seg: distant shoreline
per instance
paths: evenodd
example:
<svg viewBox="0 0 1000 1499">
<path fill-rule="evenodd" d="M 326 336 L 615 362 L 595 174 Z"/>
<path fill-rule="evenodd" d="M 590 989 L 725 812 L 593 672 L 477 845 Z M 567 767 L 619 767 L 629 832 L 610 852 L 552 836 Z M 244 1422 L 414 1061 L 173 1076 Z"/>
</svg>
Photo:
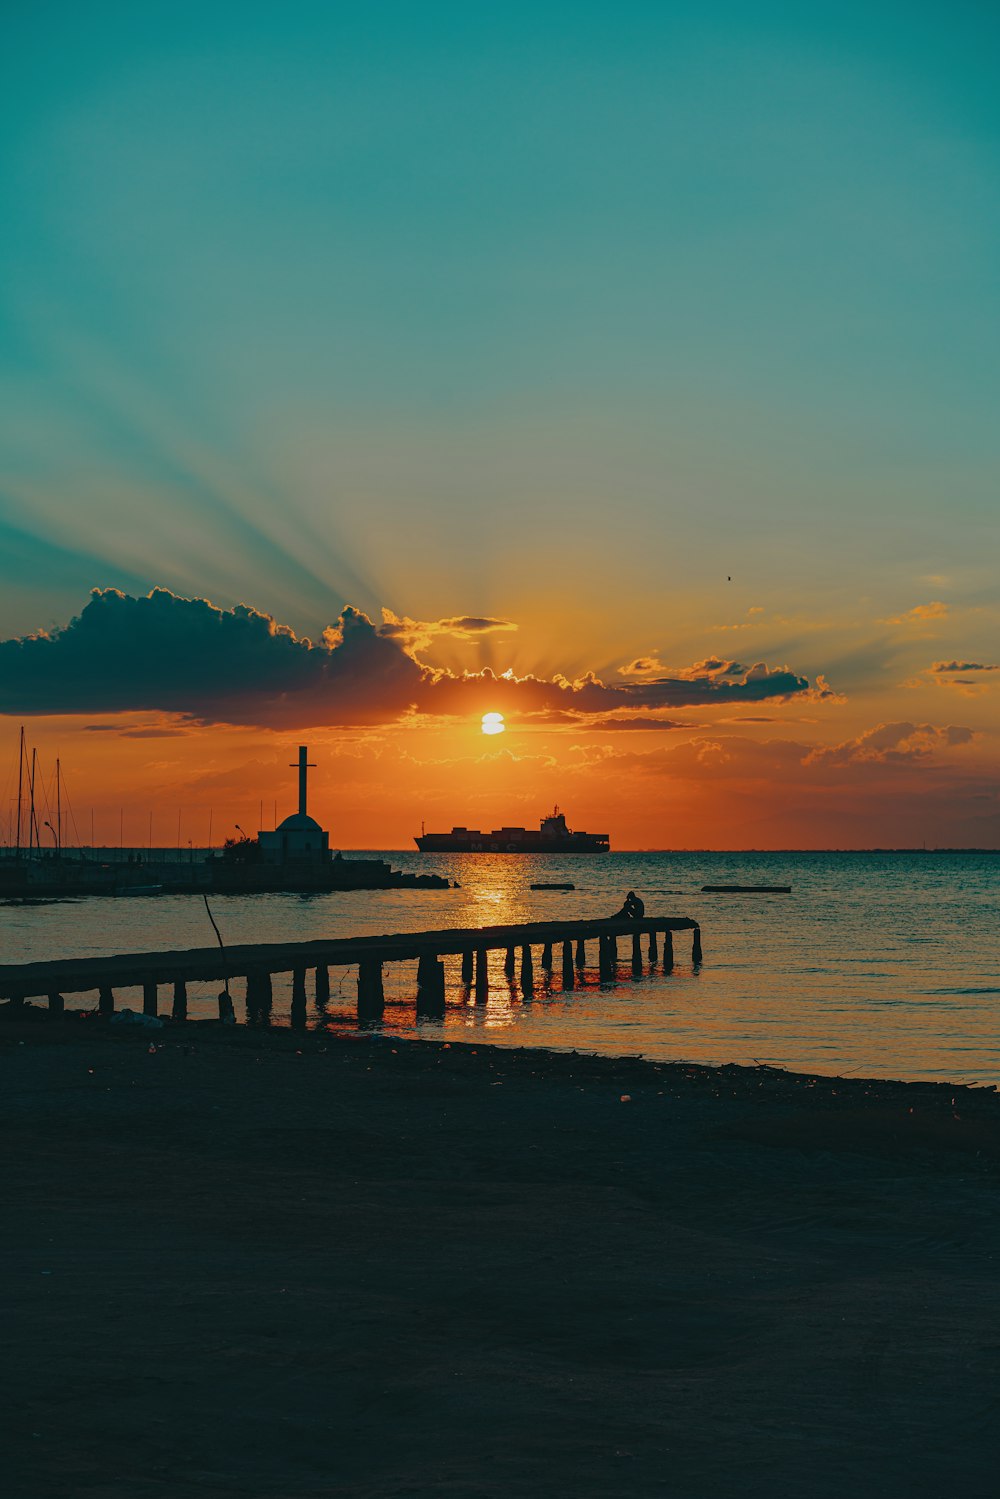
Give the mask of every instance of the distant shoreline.
<svg viewBox="0 0 1000 1499">
<path fill-rule="evenodd" d="M 708 857 L 782 856 L 811 854 L 824 856 L 867 854 L 892 855 L 1000 855 L 1000 847 L 936 847 L 910 846 L 893 848 L 875 847 L 843 848 L 742 848 L 613 848 L 596 861 L 597 866 L 605 859 L 630 854 L 694 855 Z M 87 856 L 111 862 L 136 854 L 147 857 L 146 845 L 125 845 L 121 847 L 95 846 L 65 847 L 66 859 Z M 345 855 L 364 853 L 396 856 L 403 855 L 425 858 L 415 848 L 408 846 L 341 845 L 337 848 Z M 191 850 L 170 848 L 152 849 L 153 856 L 159 858 L 174 854 L 184 864 L 221 851 L 217 847 L 205 846 Z M 588 863 L 595 862 L 592 854 L 567 854 L 555 849 L 548 853 L 508 855 L 520 861 L 530 858 L 586 858 Z M 503 851 L 463 852 L 428 857 L 465 858 L 504 857 Z M 13 847 L 0 847 L 0 862 L 17 858 Z M 53 851 L 45 848 L 40 855 L 50 860 Z M 38 859 L 40 851 L 34 850 L 33 857 Z"/>
</svg>

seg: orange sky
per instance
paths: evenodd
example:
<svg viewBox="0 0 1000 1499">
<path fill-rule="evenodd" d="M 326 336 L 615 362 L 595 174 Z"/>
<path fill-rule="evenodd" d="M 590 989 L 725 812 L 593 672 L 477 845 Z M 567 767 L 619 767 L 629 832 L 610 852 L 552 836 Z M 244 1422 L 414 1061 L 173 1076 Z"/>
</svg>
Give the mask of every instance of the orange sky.
<svg viewBox="0 0 1000 1499">
<path fill-rule="evenodd" d="M 55 758 L 60 755 L 66 790 L 65 842 L 89 842 L 92 810 L 97 843 L 146 845 L 163 846 L 216 843 L 240 826 L 251 833 L 294 810 L 296 745 L 308 742 L 312 761 L 310 809 L 331 832 L 332 846 L 406 848 L 424 821 L 429 830 L 520 823 L 531 827 L 557 801 L 573 827 L 609 833 L 615 848 L 949 846 L 998 846 L 1000 837 L 996 748 L 1000 677 L 992 661 L 958 647 L 997 628 L 995 616 L 983 608 L 961 613 L 932 599 L 893 616 L 856 625 L 860 637 L 878 630 L 886 641 L 876 668 L 856 663 L 778 699 L 644 707 L 614 700 L 611 709 L 518 707 L 517 690 L 475 671 L 486 640 L 496 673 L 527 653 L 522 627 L 391 620 L 378 646 L 441 671 L 448 662 L 444 711 L 373 711 L 371 678 L 360 689 L 370 723 L 323 725 L 321 706 L 301 713 L 313 723 L 267 729 L 250 723 L 207 723 L 160 709 L 27 716 L 28 741 L 39 750 L 42 787 L 50 797 Z M 727 631 L 708 631 L 684 650 L 656 638 L 636 641 L 636 653 L 600 679 L 609 686 L 688 682 L 714 658 L 698 655 Z M 6 780 L 6 838 L 11 836 L 19 715 L 0 719 Z M 494 704 L 507 714 L 505 734 L 487 738 L 480 717 Z M 762 607 L 747 614 L 743 636 L 776 629 Z M 842 623 L 825 633 L 843 657 L 852 630 Z M 742 644 L 743 671 L 754 689 L 747 663 L 757 658 Z M 242 697 L 233 716 L 249 716 Z"/>
</svg>

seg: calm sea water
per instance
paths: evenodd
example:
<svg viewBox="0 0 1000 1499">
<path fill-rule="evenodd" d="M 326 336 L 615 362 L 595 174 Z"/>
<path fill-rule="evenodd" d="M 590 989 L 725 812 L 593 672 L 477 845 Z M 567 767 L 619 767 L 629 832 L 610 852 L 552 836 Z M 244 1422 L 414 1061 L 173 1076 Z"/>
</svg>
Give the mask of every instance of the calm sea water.
<svg viewBox="0 0 1000 1499">
<path fill-rule="evenodd" d="M 704 965 L 692 970 L 688 934 L 677 934 L 675 970 L 633 979 L 626 961 L 614 986 L 597 983 L 595 942 L 588 950 L 589 968 L 572 992 L 563 994 L 558 969 L 548 982 L 536 965 L 536 993 L 526 1000 L 505 980 L 497 953 L 485 1005 L 460 986 L 457 962 L 447 962 L 449 1007 L 444 1022 L 414 1022 L 412 965 L 386 966 L 386 1031 L 500 1044 L 555 1047 L 716 1063 L 761 1063 L 816 1072 L 1000 1082 L 1000 982 L 1000 857 L 973 853 L 623 853 L 592 857 L 473 855 L 429 858 L 409 852 L 385 854 L 399 868 L 437 871 L 460 883 L 461 889 L 211 898 L 226 942 L 277 941 L 612 914 L 630 887 L 644 898 L 648 914 L 691 916 L 703 925 Z M 98 899 L 0 910 L 4 962 L 208 945 L 215 941 L 200 899 L 181 897 Z M 351 1027 L 354 1019 L 355 973 L 331 971 L 332 999 L 324 1016 L 312 1010 L 309 1024 Z M 793 886 L 791 895 L 712 896 L 700 892 L 709 883 L 779 883 Z M 217 985 L 191 988 L 190 1009 L 194 1016 L 214 1014 Z M 532 892 L 532 881 L 573 880 L 573 892 Z M 275 983 L 275 1018 L 287 1016 L 289 980 Z M 123 990 L 118 1003 L 139 1005 Z"/>
</svg>

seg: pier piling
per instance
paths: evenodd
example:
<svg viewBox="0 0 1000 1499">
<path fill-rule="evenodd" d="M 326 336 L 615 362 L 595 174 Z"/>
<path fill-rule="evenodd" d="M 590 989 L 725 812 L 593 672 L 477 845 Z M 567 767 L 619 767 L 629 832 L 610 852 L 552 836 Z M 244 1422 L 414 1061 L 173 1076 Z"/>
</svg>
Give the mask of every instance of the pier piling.
<svg viewBox="0 0 1000 1499">
<path fill-rule="evenodd" d="M 101 985 L 99 989 L 98 1010 L 102 1016 L 111 1016 L 114 1012 L 114 996 L 112 988 L 107 985 Z"/>
<path fill-rule="evenodd" d="M 488 959 L 488 952 L 484 947 L 476 950 L 475 961 L 475 988 L 477 1001 L 483 1002 L 487 999 L 489 990 Z"/>
<path fill-rule="evenodd" d="M 697 966 L 701 964 L 703 960 L 703 955 L 701 942 L 700 927 L 696 925 L 693 930 L 692 943 L 692 964 Z"/>
<path fill-rule="evenodd" d="M 470 986 L 473 980 L 473 961 L 474 957 L 472 949 L 468 949 L 462 953 L 461 960 L 461 981 L 463 985 Z"/>
<path fill-rule="evenodd" d="M 565 939 L 562 944 L 562 986 L 564 990 L 573 990 L 575 983 L 575 972 L 573 960 L 573 948 L 571 939 Z"/>
<path fill-rule="evenodd" d="M 641 976 L 643 970 L 642 960 L 641 935 L 637 930 L 632 937 L 632 950 L 631 963 L 633 976 Z"/>
<path fill-rule="evenodd" d="M 522 945 L 521 954 L 521 963 L 520 978 L 522 993 L 528 994 L 534 991 L 533 957 L 530 945 Z"/>
<path fill-rule="evenodd" d="M 672 933 L 668 928 L 663 935 L 663 969 L 664 973 L 672 971 L 674 964 L 673 941 Z"/>
<path fill-rule="evenodd" d="M 265 1025 L 269 1023 L 272 999 L 272 988 L 270 972 L 262 968 L 254 968 L 247 974 L 246 987 L 246 1017 L 249 1025 Z"/>
<path fill-rule="evenodd" d="M 177 978 L 174 982 L 173 990 L 172 1017 L 174 1021 L 181 1022 L 185 1021 L 188 1015 L 187 1000 L 187 988 L 185 979 Z"/>
<path fill-rule="evenodd" d="M 504 973 L 507 978 L 511 979 L 515 976 L 516 962 L 516 949 L 512 946 L 508 946 L 505 953 L 504 968 Z"/>
<path fill-rule="evenodd" d="M 158 987 L 155 981 L 147 979 L 143 983 L 143 1014 L 152 1017 L 156 1017 L 158 1013 Z"/>
<path fill-rule="evenodd" d="M 328 1004 L 330 997 L 330 986 L 329 969 L 327 965 L 321 964 L 316 967 L 315 974 L 315 1004 L 318 1009 L 322 1009 Z"/>
<path fill-rule="evenodd" d="M 306 1024 L 306 969 L 300 966 L 293 969 L 293 980 L 290 1019 L 291 1025 L 296 1028 L 304 1028 Z"/>
<path fill-rule="evenodd" d="M 48 1011 L 50 1015 L 63 1015 L 65 1006 L 64 996 L 58 992 L 53 992 L 48 995 Z"/>
<path fill-rule="evenodd" d="M 657 961 L 658 956 L 657 934 L 655 929 L 649 932 L 648 949 L 648 959 L 651 966 Z"/>
<path fill-rule="evenodd" d="M 359 1023 L 379 1023 L 384 1015 L 384 993 L 381 960 L 376 957 L 363 957 L 359 963 L 357 987 L 357 1012 Z"/>
<path fill-rule="evenodd" d="M 578 938 L 576 942 L 575 959 L 575 964 L 578 969 L 584 969 L 586 965 L 586 944 L 584 938 Z"/>
<path fill-rule="evenodd" d="M 445 1011 L 445 979 L 443 963 L 431 954 L 424 954 L 418 959 L 416 1008 L 418 1016 L 426 1018 L 443 1018 Z"/>
<path fill-rule="evenodd" d="M 546 942 L 543 946 L 541 961 L 541 965 L 542 969 L 550 972 L 553 966 L 552 949 L 552 942 Z"/>
</svg>

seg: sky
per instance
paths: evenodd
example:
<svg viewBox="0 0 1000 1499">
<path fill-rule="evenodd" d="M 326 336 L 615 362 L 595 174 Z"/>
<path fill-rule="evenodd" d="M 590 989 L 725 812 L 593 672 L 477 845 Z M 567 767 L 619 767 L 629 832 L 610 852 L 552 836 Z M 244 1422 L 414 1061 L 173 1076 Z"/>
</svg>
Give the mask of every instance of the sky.
<svg viewBox="0 0 1000 1499">
<path fill-rule="evenodd" d="M 1000 846 L 1000 631 L 997 395 L 1000 382 L 1000 18 L 988 4 L 572 3 L 439 4 L 40 4 L 11 8 L 0 70 L 0 808 L 0 840 L 9 842 L 20 724 L 38 750 L 47 787 L 59 755 L 81 838 L 108 841 L 200 843 L 294 810 L 296 744 L 315 759 L 312 808 L 340 847 L 406 847 L 419 826 L 533 824 L 558 801 L 572 826 L 610 833 L 614 847 Z M 483 713 L 504 713 L 503 735 L 482 734 Z"/>
</svg>

